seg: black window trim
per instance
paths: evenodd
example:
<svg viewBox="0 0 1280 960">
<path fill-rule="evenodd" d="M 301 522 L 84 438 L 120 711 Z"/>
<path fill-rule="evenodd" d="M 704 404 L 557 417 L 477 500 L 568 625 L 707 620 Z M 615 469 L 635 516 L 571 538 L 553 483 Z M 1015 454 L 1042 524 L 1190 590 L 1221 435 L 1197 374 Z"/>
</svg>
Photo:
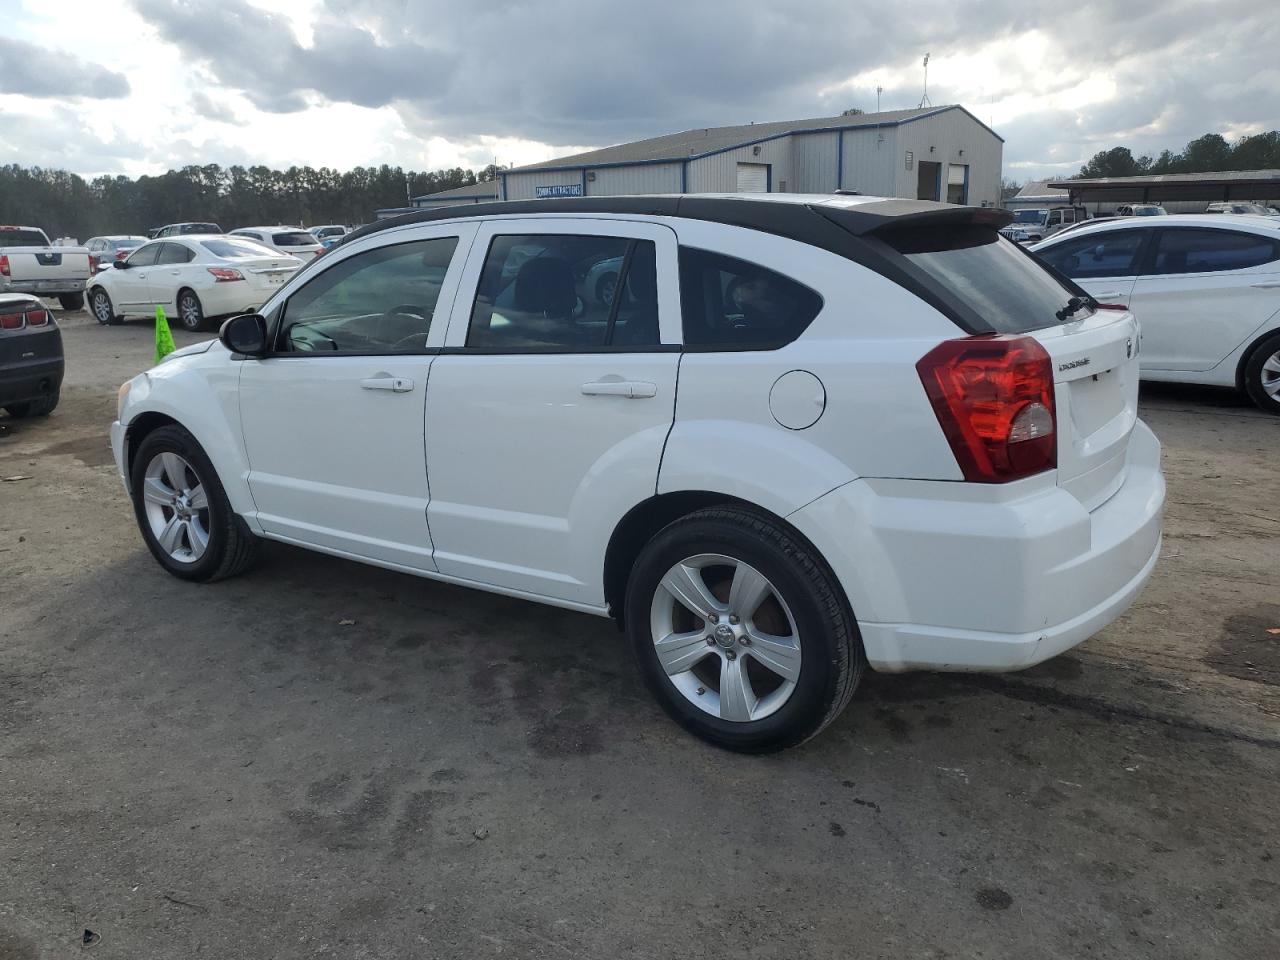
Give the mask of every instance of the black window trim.
<svg viewBox="0 0 1280 960">
<path fill-rule="evenodd" d="M 615 295 L 606 332 L 606 344 L 586 347 L 580 346 L 554 345 L 515 348 L 507 347 L 473 346 L 466 343 L 460 346 L 446 346 L 440 352 L 445 355 L 512 356 L 529 355 L 563 355 L 678 353 L 686 351 L 681 343 L 672 344 L 662 343 L 644 346 L 611 344 L 616 313 L 622 297 Z M 466 338 L 470 340 L 472 319 L 485 266 L 494 243 L 501 237 L 576 237 L 612 240 L 624 240 L 628 243 L 616 288 L 620 293 L 629 274 L 632 255 L 640 242 L 655 242 L 655 282 L 660 268 L 656 242 L 650 238 L 600 233 L 580 234 L 558 231 L 542 233 L 526 231 L 495 233 L 491 235 L 480 262 L 480 271 L 465 314 Z M 662 309 L 660 297 L 657 304 L 659 316 L 659 337 L 662 337 L 661 325 Z"/>
<path fill-rule="evenodd" d="M 442 234 L 438 236 L 419 237 L 369 248 L 325 265 L 325 269 L 314 274 L 275 307 L 267 322 L 268 329 L 267 340 L 272 346 L 260 359 L 300 359 L 354 357 L 380 357 L 399 358 L 440 355 L 445 349 L 440 347 L 423 347 L 419 349 L 392 352 L 343 350 L 337 351 L 284 351 L 277 349 L 284 332 L 284 326 L 289 304 L 297 294 L 327 272 L 329 268 L 366 254 L 418 243 L 447 239 L 456 240 L 455 246 L 446 275 L 454 266 L 463 244 L 462 235 Z M 428 337 L 435 322 L 435 310 L 433 310 L 428 330 Z M 462 253 L 465 257 L 470 247 Z M 241 235 L 241 239 L 252 239 Z"/>
</svg>

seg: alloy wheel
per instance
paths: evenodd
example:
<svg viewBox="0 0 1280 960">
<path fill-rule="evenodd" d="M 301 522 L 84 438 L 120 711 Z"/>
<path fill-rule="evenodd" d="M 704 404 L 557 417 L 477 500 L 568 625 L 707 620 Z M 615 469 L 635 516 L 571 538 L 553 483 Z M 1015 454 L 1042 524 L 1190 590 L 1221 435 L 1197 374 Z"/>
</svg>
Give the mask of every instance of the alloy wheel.
<svg viewBox="0 0 1280 960">
<path fill-rule="evenodd" d="M 188 461 L 175 452 L 162 452 L 153 457 L 146 468 L 142 493 L 147 522 L 156 541 L 172 560 L 182 563 L 196 563 L 208 549 L 210 524 L 207 497 L 202 482 Z"/>
<path fill-rule="evenodd" d="M 1262 389 L 1267 396 L 1276 401 L 1280 401 L 1280 350 L 1263 362 L 1260 373 L 1260 380 Z"/>
<path fill-rule="evenodd" d="M 801 645 L 795 620 L 777 588 L 760 571 L 743 561 L 720 554 L 701 554 L 681 560 L 669 569 L 655 590 L 650 612 L 651 635 L 659 663 L 673 685 L 691 703 L 712 716 L 731 722 L 749 722 L 764 719 L 782 707 L 795 691 L 801 668 Z"/>
</svg>

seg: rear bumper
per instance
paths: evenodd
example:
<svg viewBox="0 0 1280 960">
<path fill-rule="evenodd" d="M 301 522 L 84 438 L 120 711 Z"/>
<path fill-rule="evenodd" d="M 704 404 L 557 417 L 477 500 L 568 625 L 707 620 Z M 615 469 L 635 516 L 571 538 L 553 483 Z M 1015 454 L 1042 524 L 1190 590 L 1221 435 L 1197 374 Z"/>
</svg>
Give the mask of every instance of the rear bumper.
<svg viewBox="0 0 1280 960">
<path fill-rule="evenodd" d="M 1131 436 L 1124 484 L 1106 502 L 1089 512 L 1049 474 L 1002 487 L 925 481 L 858 480 L 826 495 L 788 518 L 822 551 L 845 588 L 856 617 L 870 665 L 879 670 L 1010 671 L 1032 666 L 1079 644 L 1119 616 L 1140 593 L 1158 560 L 1165 486 L 1160 469 L 1160 446 L 1152 432 L 1139 420 Z"/>
<path fill-rule="evenodd" d="M 87 279 L 14 280 L 0 279 L 0 292 L 18 292 L 39 295 L 51 295 L 68 294 L 85 291 Z"/>
<path fill-rule="evenodd" d="M 58 392 L 64 375 L 65 362 L 62 357 L 51 359 L 46 357 L 36 360 L 11 363 L 0 366 L 0 406 L 34 400 Z"/>
</svg>

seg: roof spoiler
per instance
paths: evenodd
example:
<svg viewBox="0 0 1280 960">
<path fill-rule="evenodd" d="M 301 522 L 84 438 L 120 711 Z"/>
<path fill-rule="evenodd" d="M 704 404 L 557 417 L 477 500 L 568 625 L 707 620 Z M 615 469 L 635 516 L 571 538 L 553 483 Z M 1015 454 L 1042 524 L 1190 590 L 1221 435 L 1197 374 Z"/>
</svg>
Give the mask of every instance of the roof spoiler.
<svg viewBox="0 0 1280 960">
<path fill-rule="evenodd" d="M 996 230 L 1012 222 L 1015 216 L 1011 211 L 992 207 L 959 206 L 923 200 L 893 199 L 850 207 L 822 204 L 815 204 L 810 208 L 855 235 L 864 236 L 878 231 L 959 226 L 981 226 Z"/>
</svg>

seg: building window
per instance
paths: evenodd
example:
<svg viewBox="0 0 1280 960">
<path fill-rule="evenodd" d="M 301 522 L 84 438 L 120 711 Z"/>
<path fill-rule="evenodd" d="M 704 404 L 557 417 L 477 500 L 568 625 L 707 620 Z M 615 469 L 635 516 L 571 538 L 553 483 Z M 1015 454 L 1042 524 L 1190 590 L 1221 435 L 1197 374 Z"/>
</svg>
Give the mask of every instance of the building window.
<svg viewBox="0 0 1280 960">
<path fill-rule="evenodd" d="M 958 164 L 950 164 L 948 169 L 947 192 L 947 202 L 964 205 L 967 201 L 968 165 Z"/>
</svg>

